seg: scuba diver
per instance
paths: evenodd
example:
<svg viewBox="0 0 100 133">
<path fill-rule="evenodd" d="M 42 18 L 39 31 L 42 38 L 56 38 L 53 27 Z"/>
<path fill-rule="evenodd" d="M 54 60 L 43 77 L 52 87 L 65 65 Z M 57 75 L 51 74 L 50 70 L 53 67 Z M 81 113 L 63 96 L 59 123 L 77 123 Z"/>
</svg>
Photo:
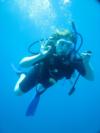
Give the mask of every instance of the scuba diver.
<svg viewBox="0 0 100 133">
<path fill-rule="evenodd" d="M 82 53 L 79 53 L 79 51 L 83 42 L 82 37 L 79 33 L 77 33 L 74 23 L 72 23 L 72 24 L 74 31 L 75 32 L 71 31 L 67 30 L 68 29 L 62 31 L 58 30 L 52 35 L 47 39 L 44 42 L 42 39 L 41 44 L 41 45 L 39 53 L 36 54 L 32 53 L 33 55 L 26 57 L 23 58 L 19 63 L 20 67 L 25 69 L 26 68 L 30 68 L 29 72 L 26 72 L 18 71 L 19 73 L 19 78 L 15 86 L 14 91 L 16 95 L 21 95 L 27 92 L 33 88 L 36 88 L 36 95 L 34 99 L 32 101 L 27 110 L 26 115 L 29 116 L 34 114 L 38 103 L 40 98 L 40 95 L 45 92 L 48 88 L 52 86 L 59 81 L 59 80 L 64 78 L 65 77 L 67 79 L 71 79 L 72 76 L 75 72 L 76 71 L 79 73 L 69 93 L 69 95 L 73 94 L 73 93 L 75 90 L 75 85 L 77 82 L 80 76 L 80 75 L 86 79 L 92 81 L 94 80 L 94 75 L 93 70 L 90 64 L 90 58 L 92 54 L 92 52 L 91 51 L 87 51 Z M 77 43 L 78 35 L 81 39 L 81 42 L 78 48 L 76 47 Z"/>
</svg>

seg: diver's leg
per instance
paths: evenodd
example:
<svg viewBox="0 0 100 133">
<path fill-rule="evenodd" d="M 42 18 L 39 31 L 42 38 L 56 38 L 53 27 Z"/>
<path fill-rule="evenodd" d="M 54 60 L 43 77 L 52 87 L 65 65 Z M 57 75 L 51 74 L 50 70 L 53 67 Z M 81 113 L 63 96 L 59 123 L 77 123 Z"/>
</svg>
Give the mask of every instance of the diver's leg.
<svg viewBox="0 0 100 133">
<path fill-rule="evenodd" d="M 30 70 L 26 75 L 22 73 L 20 76 L 20 77 L 15 86 L 14 91 L 16 95 L 21 95 L 27 92 L 37 85 L 38 83 L 39 68 L 40 67 L 36 66 Z"/>
<path fill-rule="evenodd" d="M 23 72 L 20 76 L 20 77 L 15 86 L 14 91 L 16 95 L 22 95 L 24 93 L 21 89 L 20 87 L 20 83 L 25 79 L 26 76 Z"/>
<path fill-rule="evenodd" d="M 43 85 L 43 87 L 46 89 L 54 85 L 54 83 L 55 85 L 57 81 L 53 78 L 50 77 L 48 78 L 47 79 L 42 81 L 43 82 L 39 82 Z"/>
</svg>

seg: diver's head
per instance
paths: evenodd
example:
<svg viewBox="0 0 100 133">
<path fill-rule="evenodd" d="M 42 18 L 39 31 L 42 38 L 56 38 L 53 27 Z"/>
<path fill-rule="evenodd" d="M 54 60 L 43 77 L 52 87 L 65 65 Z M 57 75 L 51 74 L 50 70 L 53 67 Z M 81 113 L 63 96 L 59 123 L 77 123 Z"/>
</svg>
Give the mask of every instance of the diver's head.
<svg viewBox="0 0 100 133">
<path fill-rule="evenodd" d="M 73 42 L 75 45 L 77 41 L 77 39 L 76 34 L 72 31 L 67 29 L 63 29 L 63 30 L 56 29 L 56 35 L 60 37 L 60 38 L 64 38 L 66 40 Z"/>
<path fill-rule="evenodd" d="M 74 47 L 74 43 L 71 41 L 63 39 L 59 39 L 56 44 L 56 54 L 59 55 L 65 55 L 65 56 L 69 54 L 72 50 Z"/>
<path fill-rule="evenodd" d="M 56 36 L 57 35 L 59 39 L 56 43 L 56 53 L 59 55 L 68 55 L 75 47 L 75 45 L 77 41 L 76 35 L 71 31 L 66 29 L 64 30 L 58 30 L 57 28 L 56 32 Z"/>
</svg>

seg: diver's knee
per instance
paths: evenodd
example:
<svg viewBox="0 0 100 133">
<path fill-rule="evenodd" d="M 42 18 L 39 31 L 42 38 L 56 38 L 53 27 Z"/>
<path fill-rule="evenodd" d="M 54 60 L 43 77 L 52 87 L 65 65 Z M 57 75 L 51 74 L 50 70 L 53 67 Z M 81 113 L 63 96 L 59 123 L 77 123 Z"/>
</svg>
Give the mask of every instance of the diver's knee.
<svg viewBox="0 0 100 133">
<path fill-rule="evenodd" d="M 16 96 L 20 96 L 24 94 L 24 92 L 19 88 L 15 89 L 14 88 L 14 92 Z"/>
<path fill-rule="evenodd" d="M 23 93 L 24 95 L 24 93 L 20 87 L 20 83 L 23 81 L 26 76 L 25 74 L 21 74 L 19 79 L 16 84 L 14 89 L 14 93 L 18 96 L 21 96 Z"/>
<path fill-rule="evenodd" d="M 21 88 L 20 86 L 21 85 L 17 83 L 15 86 L 14 91 L 15 95 L 20 96 L 24 94 L 24 93 Z"/>
</svg>

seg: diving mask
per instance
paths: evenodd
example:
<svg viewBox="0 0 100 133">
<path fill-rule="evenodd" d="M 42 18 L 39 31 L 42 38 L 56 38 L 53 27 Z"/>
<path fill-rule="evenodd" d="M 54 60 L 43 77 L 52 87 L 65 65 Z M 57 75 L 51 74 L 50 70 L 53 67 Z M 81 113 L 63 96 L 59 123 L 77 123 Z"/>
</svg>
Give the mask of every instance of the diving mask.
<svg viewBox="0 0 100 133">
<path fill-rule="evenodd" d="M 71 52 L 74 47 L 74 46 L 73 42 L 69 41 L 70 40 L 61 39 L 57 41 L 56 46 L 56 51 L 57 55 L 67 55 Z"/>
</svg>

